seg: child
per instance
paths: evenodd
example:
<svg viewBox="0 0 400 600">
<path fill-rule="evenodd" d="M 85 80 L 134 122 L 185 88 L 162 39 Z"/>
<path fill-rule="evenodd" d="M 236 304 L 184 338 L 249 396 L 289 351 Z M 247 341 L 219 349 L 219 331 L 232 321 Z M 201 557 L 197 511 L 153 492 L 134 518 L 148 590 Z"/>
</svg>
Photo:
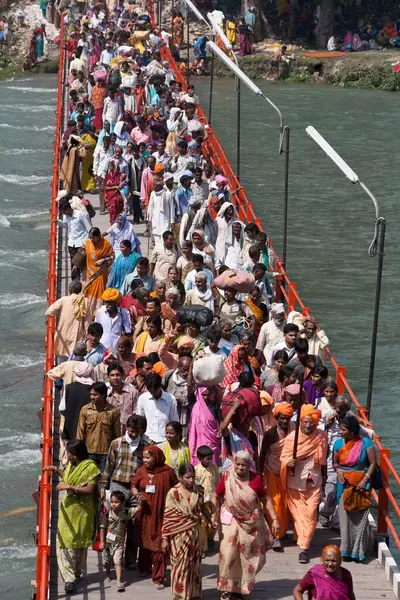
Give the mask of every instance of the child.
<svg viewBox="0 0 400 600">
<path fill-rule="evenodd" d="M 197 447 L 197 457 L 200 462 L 195 467 L 196 484 L 204 488 L 204 503 L 210 514 L 213 512 L 211 498 L 219 481 L 220 476 L 218 467 L 213 462 L 213 450 L 209 447 L 205 445 Z M 208 550 L 208 544 L 213 547 L 214 543 L 215 528 L 208 525 L 206 520 L 202 516 L 201 525 L 201 536 L 203 543 L 203 554 Z M 212 515 L 212 524 L 216 523 L 216 514 Z"/>
<path fill-rule="evenodd" d="M 140 507 L 140 499 L 137 507 L 133 508 L 126 507 L 124 493 L 120 491 L 115 491 L 111 493 L 110 502 L 110 510 L 104 514 L 100 526 L 100 542 L 99 549 L 104 551 L 105 565 L 107 573 L 107 580 L 111 581 L 110 573 L 112 561 L 114 563 L 117 580 L 117 592 L 125 592 L 125 584 L 121 582 L 127 522 L 134 517 Z"/>
</svg>

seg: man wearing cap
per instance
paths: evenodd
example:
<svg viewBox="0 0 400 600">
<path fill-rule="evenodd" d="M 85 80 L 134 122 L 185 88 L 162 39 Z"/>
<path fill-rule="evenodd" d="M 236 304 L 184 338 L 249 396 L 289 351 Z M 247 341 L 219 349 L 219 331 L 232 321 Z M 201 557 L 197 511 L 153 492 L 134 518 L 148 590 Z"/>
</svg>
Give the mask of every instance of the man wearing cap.
<svg viewBox="0 0 400 600">
<path fill-rule="evenodd" d="M 122 300 L 122 294 L 116 289 L 112 288 L 108 288 L 102 293 L 102 298 L 104 305 L 97 310 L 95 316 L 95 322 L 101 324 L 103 328 L 103 334 L 100 341 L 107 348 L 115 348 L 119 339 L 123 334 L 131 335 L 131 322 L 129 312 L 124 308 L 119 307 Z"/>
<path fill-rule="evenodd" d="M 146 121 L 144 116 L 139 115 L 136 119 L 137 126 L 132 129 L 131 134 L 132 141 L 137 145 L 143 142 L 147 145 L 153 143 L 153 137 L 152 132 L 150 128 L 146 126 Z"/>
<path fill-rule="evenodd" d="M 179 141 L 177 144 L 177 149 L 178 151 L 172 159 L 169 165 L 169 169 L 174 175 L 174 182 L 177 187 L 180 182 L 181 177 L 184 175 L 185 171 L 191 171 L 194 167 L 194 162 L 192 157 L 187 154 L 187 143 L 184 141 Z"/>
<path fill-rule="evenodd" d="M 189 202 L 194 193 L 191 188 L 191 184 L 193 177 L 193 173 L 189 170 L 185 171 L 180 179 L 180 184 L 175 194 L 175 209 L 177 217 L 181 219 L 184 214 L 189 210 Z"/>
</svg>

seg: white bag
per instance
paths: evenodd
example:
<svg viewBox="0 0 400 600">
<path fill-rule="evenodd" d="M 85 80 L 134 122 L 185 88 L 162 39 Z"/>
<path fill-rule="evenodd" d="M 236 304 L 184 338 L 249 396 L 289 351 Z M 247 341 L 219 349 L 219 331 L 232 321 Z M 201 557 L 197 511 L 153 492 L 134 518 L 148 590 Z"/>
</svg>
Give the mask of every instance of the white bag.
<svg viewBox="0 0 400 600">
<path fill-rule="evenodd" d="M 194 380 L 198 385 L 209 386 L 213 386 L 219 384 L 224 379 L 226 372 L 224 365 L 224 356 L 220 355 L 211 355 L 195 360 L 193 364 L 193 374 Z"/>
</svg>

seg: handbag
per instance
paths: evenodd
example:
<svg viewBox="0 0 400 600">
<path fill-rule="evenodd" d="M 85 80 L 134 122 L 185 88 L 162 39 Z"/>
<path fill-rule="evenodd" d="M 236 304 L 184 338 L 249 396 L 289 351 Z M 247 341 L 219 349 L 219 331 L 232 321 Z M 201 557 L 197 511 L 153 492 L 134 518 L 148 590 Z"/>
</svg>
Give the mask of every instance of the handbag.
<svg viewBox="0 0 400 600">
<path fill-rule="evenodd" d="M 370 480 L 371 486 L 373 489 L 377 491 L 383 488 L 383 484 L 382 473 L 380 467 L 377 465 L 372 475 Z"/>
<path fill-rule="evenodd" d="M 343 493 L 343 506 L 346 512 L 359 512 L 370 508 L 371 504 L 371 492 L 368 490 L 358 488 L 354 486 L 350 485 L 349 487 L 346 487 Z"/>
<path fill-rule="evenodd" d="M 72 261 L 71 261 L 73 265 L 81 269 L 86 265 L 86 249 L 83 247 L 79 247 L 75 255 L 73 256 Z"/>
</svg>

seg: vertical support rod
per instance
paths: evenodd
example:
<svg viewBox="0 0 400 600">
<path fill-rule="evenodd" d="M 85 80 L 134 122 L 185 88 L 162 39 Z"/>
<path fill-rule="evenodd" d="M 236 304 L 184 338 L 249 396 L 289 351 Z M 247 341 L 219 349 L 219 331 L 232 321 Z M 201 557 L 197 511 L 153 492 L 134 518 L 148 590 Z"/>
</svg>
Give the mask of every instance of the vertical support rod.
<svg viewBox="0 0 400 600">
<path fill-rule="evenodd" d="M 211 126 L 212 110 L 213 90 L 214 74 L 215 60 L 214 53 L 211 53 L 211 66 L 210 81 L 210 85 L 209 106 L 209 110 L 208 121 Z"/>
<path fill-rule="evenodd" d="M 241 83 L 239 78 L 236 78 L 237 108 L 237 143 L 236 141 L 237 147 L 237 162 L 236 171 L 237 177 L 240 181 L 240 158 L 241 134 L 240 130 L 241 126 Z"/>
<path fill-rule="evenodd" d="M 367 402 L 367 409 L 368 417 L 370 418 L 372 398 L 376 352 L 380 302 L 382 278 L 384 252 L 385 240 L 386 220 L 380 217 L 377 224 L 378 230 L 378 258 L 377 277 L 375 299 L 373 325 L 370 362 L 368 383 Z"/>
<path fill-rule="evenodd" d="M 284 217 L 283 240 L 283 250 L 282 255 L 283 259 L 282 261 L 284 270 L 287 270 L 287 246 L 288 224 L 288 201 L 289 179 L 289 164 L 290 142 L 290 130 L 289 126 L 284 128 L 285 143 L 284 156 L 285 154 L 284 173 Z"/>
<path fill-rule="evenodd" d="M 187 85 L 189 84 L 190 78 L 190 50 L 189 29 L 189 10 L 187 10 L 186 21 L 187 19 L 187 66 L 186 75 Z"/>
<path fill-rule="evenodd" d="M 386 518 L 389 508 L 389 502 L 387 494 L 387 489 L 389 482 L 389 471 L 387 463 L 385 459 L 390 460 L 390 450 L 383 447 L 380 451 L 380 457 L 379 461 L 381 470 L 383 487 L 379 490 L 378 495 L 378 533 L 382 533 L 386 534 L 388 529 L 387 527 Z"/>
</svg>

